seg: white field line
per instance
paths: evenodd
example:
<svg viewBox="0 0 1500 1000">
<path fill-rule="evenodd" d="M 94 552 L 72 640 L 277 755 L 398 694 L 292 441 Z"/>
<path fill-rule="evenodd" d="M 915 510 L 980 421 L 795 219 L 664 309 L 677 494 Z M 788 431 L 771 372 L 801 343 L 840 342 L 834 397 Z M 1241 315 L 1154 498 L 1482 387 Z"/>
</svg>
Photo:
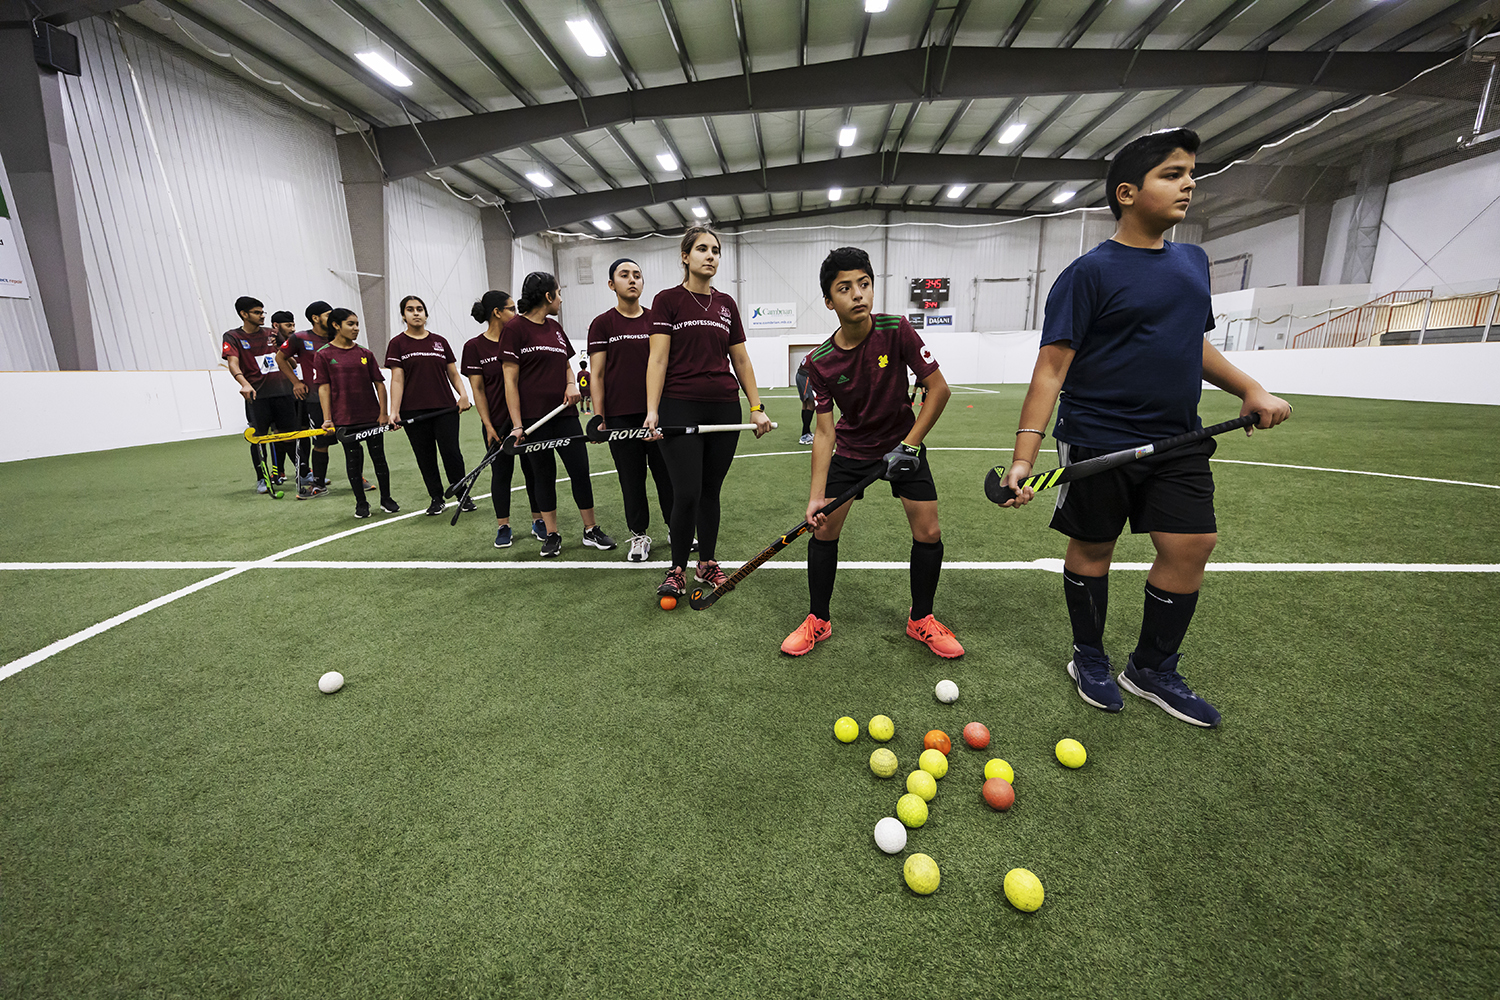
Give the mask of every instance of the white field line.
<svg viewBox="0 0 1500 1000">
<path fill-rule="evenodd" d="M 561 560 L 510 562 L 411 560 L 400 561 L 310 560 L 259 561 L 218 563 L 153 561 L 133 562 L 0 563 L 0 571 L 96 570 L 172 570 L 216 568 L 233 571 L 175 593 L 180 597 L 210 584 L 248 570 L 268 569 L 367 570 L 483 570 L 487 571 L 612 570 L 664 572 L 671 565 L 667 562 L 646 562 Z M 1208 564 L 1207 572 L 1268 573 L 1500 573 L 1500 564 L 1378 563 L 1342 563 L 1240 562 Z M 1010 571 L 1038 570 L 1061 574 L 1064 565 L 1062 559 L 1042 558 L 1030 561 L 956 561 L 943 563 L 943 570 Z M 839 570 L 908 570 L 908 561 L 840 561 Z M 760 569 L 806 570 L 806 561 L 785 560 L 764 563 Z M 1113 563 L 1112 571 L 1147 571 L 1152 563 Z M 720 564 L 727 570 L 738 569 L 744 562 L 724 561 Z M 152 606 L 159 606 L 167 599 L 159 597 Z"/>
<path fill-rule="evenodd" d="M 0 667 L 1 681 L 60 652 L 151 611 L 251 569 L 279 568 L 283 559 L 329 543 L 423 514 L 422 508 L 408 513 L 381 517 L 368 523 L 299 545 L 250 563 L 189 563 L 143 562 L 139 564 L 63 563 L 26 563 L 0 564 L 0 570 L 124 568 L 156 569 L 227 568 L 225 572 L 166 594 L 78 632 Z M 1211 564 L 1211 572 L 1497 572 L 1487 564 L 1250 564 Z M 1224 459 L 1212 459 L 1223 463 L 1390 478 L 1500 490 L 1500 485 L 1418 477 L 1375 472 Z M 462 567 L 547 569 L 588 568 L 661 568 L 660 564 L 614 564 L 589 562 L 547 563 L 433 563 L 432 568 Z M 1061 573 L 1060 560 L 1040 560 L 1030 563 L 945 563 L 945 569 L 1040 569 Z M 301 568 L 368 568 L 386 566 L 426 569 L 427 563 L 318 563 L 309 561 L 293 564 Z M 908 563 L 844 563 L 849 568 L 888 569 L 906 568 Z M 1005 448 L 933 447 L 933 451 L 992 452 L 1011 451 Z M 747 453 L 742 458 L 805 455 L 805 450 Z M 784 569 L 805 569 L 805 563 L 784 562 L 766 564 Z M 1149 564 L 1115 564 L 1118 569 L 1149 569 Z M 614 469 L 591 473 L 591 477 L 615 475 Z M 490 494 L 472 495 L 473 500 L 486 499 Z M 525 487 L 512 487 L 513 494 Z M 741 564 L 725 563 L 728 568 Z"/>
</svg>

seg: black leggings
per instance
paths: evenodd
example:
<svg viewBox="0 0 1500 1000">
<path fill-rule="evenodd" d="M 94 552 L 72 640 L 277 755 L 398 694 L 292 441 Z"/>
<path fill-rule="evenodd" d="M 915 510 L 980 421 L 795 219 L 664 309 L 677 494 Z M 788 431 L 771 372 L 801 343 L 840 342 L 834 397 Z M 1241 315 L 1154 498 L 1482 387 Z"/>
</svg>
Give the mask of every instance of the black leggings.
<svg viewBox="0 0 1500 1000">
<path fill-rule="evenodd" d="M 511 513 L 511 487 L 514 473 L 515 457 L 501 452 L 491 464 L 492 473 L 490 483 L 492 503 L 497 520 L 508 520 Z M 530 467 L 523 461 L 522 470 L 526 486 L 526 493 L 533 512 L 537 510 L 532 498 L 535 492 Z M 502 441 L 509 435 L 512 427 L 508 419 L 495 427 Z M 481 440 L 487 452 L 490 446 L 481 429 Z"/>
<path fill-rule="evenodd" d="M 560 456 L 571 481 L 573 499 L 579 510 L 592 509 L 594 504 L 586 444 L 581 439 L 561 448 L 545 450 L 521 457 L 523 472 L 530 465 L 529 480 L 534 508 L 540 512 L 551 512 L 557 510 L 556 471 L 556 457 Z M 583 431 L 576 411 L 569 409 L 527 436 L 529 441 L 569 436 L 581 435 Z"/>
<path fill-rule="evenodd" d="M 720 492 L 735 455 L 739 435 L 734 432 L 704 435 L 685 435 L 665 438 L 658 444 L 671 477 L 674 502 L 670 522 L 673 567 L 686 567 L 695 530 L 698 537 L 700 560 L 714 561 L 720 522 Z M 661 426 L 687 426 L 701 424 L 729 424 L 742 422 L 739 401 L 699 401 L 662 398 L 658 411 Z"/>
<path fill-rule="evenodd" d="M 463 479 L 466 473 L 464 460 L 459 443 L 459 415 L 457 409 L 447 409 L 447 413 L 439 409 L 403 410 L 401 416 L 403 421 L 426 417 L 415 424 L 403 427 L 413 452 L 430 498 L 435 501 L 443 500 L 446 488 L 439 473 L 437 452 L 441 451 L 443 469 L 450 483 Z M 433 412 L 441 415 L 424 417 Z"/>
<path fill-rule="evenodd" d="M 674 496 L 670 477 L 658 442 L 627 441 L 610 441 L 610 448 L 619 476 L 627 526 L 633 534 L 644 534 L 650 523 L 650 512 L 646 489 L 646 478 L 648 467 L 655 483 L 664 523 L 670 522 Z M 606 422 L 611 429 L 639 427 L 644 423 L 645 413 L 609 417 Z"/>
<path fill-rule="evenodd" d="M 346 469 L 351 488 L 355 494 L 357 502 L 363 502 L 365 493 L 363 479 L 364 454 L 361 443 L 368 448 L 375 471 L 381 498 L 386 499 L 390 497 L 390 478 L 388 465 L 384 453 L 384 435 L 374 435 L 362 441 L 348 441 L 342 442 L 345 451 Z"/>
</svg>

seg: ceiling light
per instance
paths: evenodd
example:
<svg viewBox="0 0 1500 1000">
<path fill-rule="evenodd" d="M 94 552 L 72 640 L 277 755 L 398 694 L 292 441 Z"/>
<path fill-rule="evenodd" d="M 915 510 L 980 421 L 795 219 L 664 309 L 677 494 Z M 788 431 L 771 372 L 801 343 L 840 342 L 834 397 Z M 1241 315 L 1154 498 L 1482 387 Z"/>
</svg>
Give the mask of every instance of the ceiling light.
<svg viewBox="0 0 1500 1000">
<path fill-rule="evenodd" d="M 849 147 L 853 145 L 857 135 L 857 128 L 851 125 L 847 125 L 840 129 L 838 137 L 838 144 L 842 147 Z"/>
<path fill-rule="evenodd" d="M 1017 121 L 1007 126 L 998 138 L 998 143 L 1002 145 L 1008 145 L 1016 141 L 1026 129 L 1026 123 Z"/>
<path fill-rule="evenodd" d="M 887 8 L 889 4 L 889 0 L 865 0 L 864 5 L 864 9 L 866 13 L 877 13 L 884 12 Z"/>
<path fill-rule="evenodd" d="M 656 158 L 664 171 L 674 171 L 678 169 L 678 163 L 675 157 L 671 153 L 666 152 L 657 154 Z"/>
<path fill-rule="evenodd" d="M 704 219 L 708 217 L 708 210 L 704 207 L 700 205 L 692 206 L 692 212 L 694 216 L 700 219 Z"/>
<path fill-rule="evenodd" d="M 959 199 L 967 190 L 969 186 L 962 184 L 956 184 L 949 186 L 946 192 L 946 197 L 950 199 Z"/>
<path fill-rule="evenodd" d="M 540 171 L 532 171 L 525 174 L 526 178 L 539 188 L 551 188 L 553 184 L 552 180 L 544 173 Z"/>
<path fill-rule="evenodd" d="M 592 225 L 598 230 L 602 232 L 608 231 L 613 228 L 611 223 L 605 219 L 592 219 Z"/>
<path fill-rule="evenodd" d="M 837 201 L 842 197 L 843 191 L 841 187 L 831 187 L 828 191 L 828 196 L 830 201 Z"/>
<path fill-rule="evenodd" d="M 1053 204 L 1060 205 L 1069 201 L 1076 195 L 1076 191 L 1072 190 L 1061 190 L 1055 194 L 1051 200 Z"/>
<path fill-rule="evenodd" d="M 405 74 L 379 53 L 371 51 L 356 54 L 357 59 L 387 82 L 395 86 L 403 88 L 412 86 L 413 81 Z"/>
<path fill-rule="evenodd" d="M 567 24 L 586 55 L 593 57 L 602 57 L 606 55 L 606 50 L 603 40 L 595 27 L 589 19 L 568 19 Z"/>
</svg>

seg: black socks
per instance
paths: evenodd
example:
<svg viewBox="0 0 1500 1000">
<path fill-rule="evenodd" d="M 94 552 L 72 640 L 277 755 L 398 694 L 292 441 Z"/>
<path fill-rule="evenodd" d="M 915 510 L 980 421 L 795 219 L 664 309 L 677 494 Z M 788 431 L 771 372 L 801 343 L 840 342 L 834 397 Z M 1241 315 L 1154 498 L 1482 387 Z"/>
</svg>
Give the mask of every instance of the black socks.
<svg viewBox="0 0 1500 1000">
<path fill-rule="evenodd" d="M 912 606 L 909 617 L 913 621 L 920 621 L 933 613 L 932 605 L 939 580 L 944 550 L 943 542 L 939 539 L 936 543 L 925 543 L 913 540 L 910 558 L 910 583 Z"/>
<path fill-rule="evenodd" d="M 1063 577 L 1066 603 L 1073 631 L 1073 642 L 1075 646 L 1088 647 L 1103 655 L 1102 635 L 1106 618 L 1108 598 L 1108 575 L 1093 577 L 1080 575 L 1064 568 Z"/>
<path fill-rule="evenodd" d="M 1198 592 L 1187 594 L 1176 594 L 1156 588 L 1148 582 L 1145 586 L 1145 605 L 1138 646 L 1133 655 L 1133 663 L 1138 668 L 1158 670 L 1164 661 L 1177 653 L 1194 613 L 1198 599 Z"/>
<path fill-rule="evenodd" d="M 808 556 L 808 576 L 810 603 L 809 612 L 824 621 L 830 620 L 830 603 L 835 581 L 838 558 L 838 540 L 826 541 L 814 537 L 809 541 Z"/>
<path fill-rule="evenodd" d="M 804 409 L 801 414 L 802 420 L 802 431 L 803 435 L 811 433 L 812 422 L 815 411 L 813 410 Z"/>
</svg>

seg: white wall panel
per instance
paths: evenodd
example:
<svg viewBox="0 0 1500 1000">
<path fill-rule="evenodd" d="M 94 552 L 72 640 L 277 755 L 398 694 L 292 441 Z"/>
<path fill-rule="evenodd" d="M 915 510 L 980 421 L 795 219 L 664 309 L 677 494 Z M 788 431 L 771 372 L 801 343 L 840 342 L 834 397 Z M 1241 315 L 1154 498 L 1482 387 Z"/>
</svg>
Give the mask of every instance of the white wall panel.
<svg viewBox="0 0 1500 1000">
<path fill-rule="evenodd" d="M 0 164 L 0 188 L 10 209 L 12 231 L 21 262 L 23 276 L 31 293 L 30 298 L 13 298 L 0 296 L 0 370 L 19 371 L 52 371 L 58 367 L 37 285 L 36 277 L 27 248 L 21 222 L 13 207 L 15 202 L 3 164 Z"/>
<path fill-rule="evenodd" d="M 1382 231 L 1370 277 L 1377 294 L 1408 288 L 1494 287 L 1500 276 L 1500 153 L 1493 153 L 1396 182 L 1389 187 L 1383 215 Z"/>
<path fill-rule="evenodd" d="M 358 303 L 353 259 L 332 128 L 320 121 L 228 76 L 205 69 L 135 36 L 118 36 L 107 20 L 93 19 L 77 24 L 84 74 L 65 78 L 66 106 L 100 368 L 116 369 L 202 369 L 217 363 L 219 332 L 238 324 L 232 302 L 245 293 L 264 300 L 268 311 L 290 309 L 299 319 L 310 300 Z"/>
<path fill-rule="evenodd" d="M 479 329 L 470 316 L 471 305 L 489 288 L 478 206 L 455 198 L 439 186 L 425 180 L 413 178 L 390 182 L 385 188 L 387 231 L 387 288 L 392 329 L 386 333 L 388 338 L 404 329 L 397 303 L 409 293 L 421 297 L 429 309 L 431 329 L 447 338 L 457 351 Z"/>
<path fill-rule="evenodd" d="M 1223 259 L 1245 253 L 1252 254 L 1248 283 L 1248 287 L 1261 288 L 1277 286 L 1295 286 L 1299 284 L 1298 263 L 1300 224 L 1296 215 L 1227 236 L 1208 241 L 1202 244 L 1211 261 Z"/>
</svg>

